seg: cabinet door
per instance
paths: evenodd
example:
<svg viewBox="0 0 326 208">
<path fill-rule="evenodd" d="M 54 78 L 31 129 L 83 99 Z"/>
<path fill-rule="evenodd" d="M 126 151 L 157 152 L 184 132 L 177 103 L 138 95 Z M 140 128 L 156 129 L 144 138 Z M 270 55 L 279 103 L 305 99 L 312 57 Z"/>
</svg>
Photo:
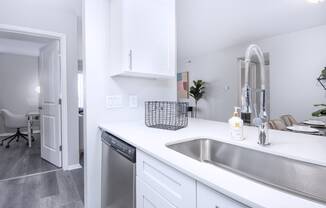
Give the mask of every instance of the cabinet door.
<svg viewBox="0 0 326 208">
<path fill-rule="evenodd" d="M 137 178 L 137 187 L 136 196 L 137 194 L 136 200 L 136 204 L 137 208 L 177 208 L 174 206 L 170 203 L 154 190 L 145 183 L 138 177 Z"/>
<path fill-rule="evenodd" d="M 197 184 L 197 208 L 246 208 L 248 207 L 244 205 L 222 194 L 217 192 L 202 184 L 198 183 Z"/>
<path fill-rule="evenodd" d="M 195 180 L 181 173 L 175 169 L 144 153 L 140 151 L 137 151 L 137 156 L 136 173 L 139 178 L 152 189 L 161 195 L 165 199 L 176 207 L 181 208 L 196 208 L 196 184 Z"/>
<path fill-rule="evenodd" d="M 163 74 L 174 73 L 175 69 L 175 18 L 175 0 L 123 0 L 122 17 L 122 62 L 124 66 L 123 68 L 136 72 L 153 73 Z"/>
</svg>

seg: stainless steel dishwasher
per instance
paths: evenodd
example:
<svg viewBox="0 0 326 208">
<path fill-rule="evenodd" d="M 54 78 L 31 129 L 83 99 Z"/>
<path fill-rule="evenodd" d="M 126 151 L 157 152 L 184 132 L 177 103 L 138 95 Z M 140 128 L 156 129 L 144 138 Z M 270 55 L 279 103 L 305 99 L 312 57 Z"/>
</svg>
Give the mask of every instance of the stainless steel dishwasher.
<svg viewBox="0 0 326 208">
<path fill-rule="evenodd" d="M 136 149 L 131 145 L 125 142 L 111 134 L 104 132 L 102 134 L 102 173 L 101 177 L 102 187 L 101 193 L 102 197 L 101 208 L 136 208 L 135 201 L 136 183 L 135 179 L 136 175 Z"/>
</svg>

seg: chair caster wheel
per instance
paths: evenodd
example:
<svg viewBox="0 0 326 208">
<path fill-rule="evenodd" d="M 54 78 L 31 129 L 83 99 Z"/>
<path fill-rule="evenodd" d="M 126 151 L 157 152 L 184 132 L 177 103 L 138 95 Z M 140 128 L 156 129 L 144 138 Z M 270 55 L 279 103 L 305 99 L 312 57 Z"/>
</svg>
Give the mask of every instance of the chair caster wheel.
<svg viewBox="0 0 326 208">
<path fill-rule="evenodd" d="M 3 146 L 3 142 L 2 143 L 1 141 L 0 146 Z"/>
<path fill-rule="evenodd" d="M 7 145 L 4 147 L 8 149 L 8 148 L 11 146 Z"/>
</svg>

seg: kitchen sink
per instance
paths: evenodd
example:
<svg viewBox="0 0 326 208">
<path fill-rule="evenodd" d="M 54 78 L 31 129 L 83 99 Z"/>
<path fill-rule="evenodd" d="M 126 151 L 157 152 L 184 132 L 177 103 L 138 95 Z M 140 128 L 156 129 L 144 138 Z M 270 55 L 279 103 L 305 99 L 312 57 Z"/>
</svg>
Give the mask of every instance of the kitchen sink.
<svg viewBox="0 0 326 208">
<path fill-rule="evenodd" d="M 209 139 L 196 139 L 194 140 L 181 142 L 167 145 L 167 147 L 180 153 L 196 160 L 214 165 L 225 169 L 240 175 L 285 191 L 289 192 L 321 202 L 326 203 L 326 187 L 325 183 L 326 177 L 326 167 L 271 154 L 242 147 Z"/>
</svg>

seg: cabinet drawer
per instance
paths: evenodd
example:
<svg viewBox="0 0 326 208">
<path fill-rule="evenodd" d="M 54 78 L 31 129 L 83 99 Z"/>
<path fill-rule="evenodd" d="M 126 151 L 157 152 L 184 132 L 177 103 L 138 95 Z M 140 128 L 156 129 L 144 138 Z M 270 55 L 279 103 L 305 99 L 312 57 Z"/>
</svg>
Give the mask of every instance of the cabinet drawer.
<svg viewBox="0 0 326 208">
<path fill-rule="evenodd" d="M 196 208 L 196 181 L 188 177 L 176 170 L 144 153 L 140 151 L 137 151 L 137 175 L 143 182 L 149 186 L 158 193 L 164 198 L 176 207 L 192 208 Z"/>
<path fill-rule="evenodd" d="M 139 208 L 177 208 L 174 206 L 165 199 L 158 193 L 137 177 L 137 182 L 136 180 L 137 186 L 136 195 L 137 193 L 136 202 L 136 207 Z"/>
<path fill-rule="evenodd" d="M 248 207 L 220 193 L 219 193 L 212 189 L 202 184 L 198 183 L 197 184 L 197 208 L 248 208 Z"/>
</svg>

